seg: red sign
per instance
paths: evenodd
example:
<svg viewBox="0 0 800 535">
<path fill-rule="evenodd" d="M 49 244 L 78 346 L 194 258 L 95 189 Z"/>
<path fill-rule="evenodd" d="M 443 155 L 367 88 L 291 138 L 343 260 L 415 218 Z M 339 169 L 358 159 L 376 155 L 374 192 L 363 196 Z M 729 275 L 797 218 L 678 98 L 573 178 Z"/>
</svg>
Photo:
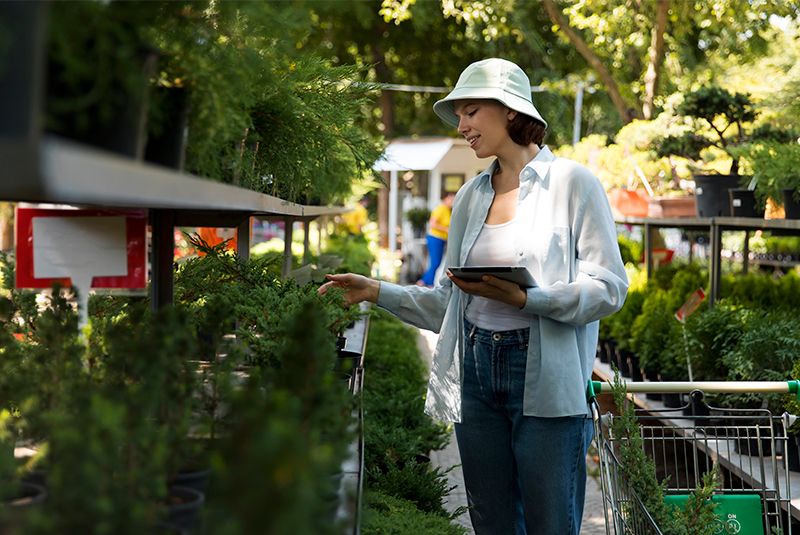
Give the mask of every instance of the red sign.
<svg viewBox="0 0 800 535">
<path fill-rule="evenodd" d="M 686 318 L 692 314 L 699 306 L 706 296 L 705 292 L 702 288 L 698 288 L 695 292 L 692 293 L 684 304 L 676 311 L 675 316 L 678 321 L 685 322 Z"/>
<path fill-rule="evenodd" d="M 66 286 L 72 286 L 72 281 L 68 278 L 35 278 L 34 266 L 33 220 L 37 218 L 57 217 L 61 218 L 72 217 L 125 217 L 125 227 L 127 262 L 127 274 L 120 276 L 97 276 L 92 278 L 91 288 L 124 288 L 128 289 L 145 288 L 147 284 L 146 213 L 141 210 L 70 209 L 16 208 L 16 288 L 50 288 L 56 283 Z"/>
</svg>

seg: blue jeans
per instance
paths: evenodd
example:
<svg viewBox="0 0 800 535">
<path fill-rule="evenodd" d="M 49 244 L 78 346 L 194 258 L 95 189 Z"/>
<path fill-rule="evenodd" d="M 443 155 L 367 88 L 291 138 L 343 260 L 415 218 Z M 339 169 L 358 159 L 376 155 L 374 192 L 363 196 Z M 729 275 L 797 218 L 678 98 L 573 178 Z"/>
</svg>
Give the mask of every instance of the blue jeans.
<svg viewBox="0 0 800 535">
<path fill-rule="evenodd" d="M 477 328 L 465 320 L 465 347 L 462 401 L 462 422 L 455 427 L 466 487 L 471 519 L 476 535 L 578 535 L 583 511 L 586 477 L 585 456 L 593 434 L 592 420 L 582 416 L 548 418 L 523 416 L 523 394 L 529 335 L 529 329 L 495 332 Z"/>
<path fill-rule="evenodd" d="M 426 237 L 429 260 L 428 268 L 422 276 L 421 279 L 426 286 L 433 286 L 436 272 L 442 260 L 445 247 L 446 241 L 428 234 Z"/>
</svg>

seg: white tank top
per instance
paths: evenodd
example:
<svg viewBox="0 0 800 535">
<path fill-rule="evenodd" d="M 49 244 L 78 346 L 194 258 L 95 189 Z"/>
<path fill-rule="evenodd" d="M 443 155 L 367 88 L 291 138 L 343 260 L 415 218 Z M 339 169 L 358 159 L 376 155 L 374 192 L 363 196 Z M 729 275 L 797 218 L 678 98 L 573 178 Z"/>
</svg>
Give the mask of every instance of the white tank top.
<svg viewBox="0 0 800 535">
<path fill-rule="evenodd" d="M 518 265 L 514 247 L 518 231 L 517 217 L 510 221 L 496 225 L 484 224 L 466 260 L 466 265 L 483 266 L 514 266 Z M 492 299 L 477 296 L 473 296 L 465 314 L 469 321 L 480 328 L 496 331 L 512 330 L 529 327 L 531 318 L 529 314 L 524 313 L 515 306 Z"/>
</svg>

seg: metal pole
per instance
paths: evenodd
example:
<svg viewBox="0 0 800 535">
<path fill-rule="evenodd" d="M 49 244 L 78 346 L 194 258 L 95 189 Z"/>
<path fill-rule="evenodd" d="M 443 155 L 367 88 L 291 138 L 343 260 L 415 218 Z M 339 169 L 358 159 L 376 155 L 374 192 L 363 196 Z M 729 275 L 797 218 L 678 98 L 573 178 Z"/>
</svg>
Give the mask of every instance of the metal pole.
<svg viewBox="0 0 800 535">
<path fill-rule="evenodd" d="M 174 299 L 173 291 L 174 287 L 173 271 L 174 251 L 174 227 L 175 213 L 171 210 L 151 210 L 149 214 L 151 229 L 151 280 L 150 293 L 152 310 L 157 310 L 164 306 L 173 304 Z"/>
<path fill-rule="evenodd" d="M 397 247 L 396 227 L 397 225 L 398 199 L 398 176 L 396 170 L 391 170 L 390 175 L 389 204 L 389 219 L 387 227 L 388 237 L 388 248 L 390 252 L 394 252 Z"/>
<path fill-rule="evenodd" d="M 749 244 L 750 234 L 749 230 L 745 230 L 744 242 L 743 247 L 743 260 L 742 273 L 746 275 L 749 269 Z"/>
<path fill-rule="evenodd" d="M 712 218 L 710 229 L 711 252 L 710 259 L 710 284 L 709 307 L 713 307 L 714 303 L 719 299 L 720 282 L 721 274 L 721 229 L 714 219 Z"/>
<path fill-rule="evenodd" d="M 304 220 L 304 235 L 303 264 L 309 263 L 310 259 L 310 232 L 311 220 Z"/>
<path fill-rule="evenodd" d="M 699 390 L 705 393 L 792 393 L 796 391 L 796 381 L 709 381 L 687 382 L 657 382 L 625 382 L 625 388 L 628 393 L 689 393 L 695 390 Z M 595 393 L 611 392 L 613 386 L 609 383 L 597 381 L 592 384 Z"/>
<path fill-rule="evenodd" d="M 282 276 L 286 276 L 292 269 L 292 239 L 294 218 L 290 217 L 286 217 L 284 220 L 284 254 L 282 270 Z"/>
<path fill-rule="evenodd" d="M 322 254 L 323 238 L 323 234 L 325 233 L 325 229 L 327 225 L 327 216 L 322 216 L 316 220 L 318 230 L 317 251 L 320 256 Z"/>
<path fill-rule="evenodd" d="M 577 144 L 580 140 L 581 123 L 582 105 L 584 89 L 584 83 L 581 81 L 577 83 L 576 90 L 576 94 L 574 112 L 573 135 L 573 139 L 572 141 L 573 145 Z"/>
<path fill-rule="evenodd" d="M 653 240 L 652 233 L 656 230 L 649 224 L 645 222 L 644 227 L 645 266 L 647 278 L 650 279 L 654 273 L 652 252 Z"/>
<path fill-rule="evenodd" d="M 251 219 L 248 215 L 237 227 L 237 256 L 239 260 L 243 262 L 249 260 L 250 244 L 250 237 Z"/>
</svg>

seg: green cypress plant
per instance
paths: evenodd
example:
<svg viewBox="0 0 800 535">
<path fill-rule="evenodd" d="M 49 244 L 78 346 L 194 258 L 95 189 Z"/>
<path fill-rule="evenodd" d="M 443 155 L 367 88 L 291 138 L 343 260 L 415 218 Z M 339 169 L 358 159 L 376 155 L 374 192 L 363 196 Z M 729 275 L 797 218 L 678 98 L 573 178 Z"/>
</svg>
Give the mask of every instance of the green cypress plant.
<svg viewBox="0 0 800 535">
<path fill-rule="evenodd" d="M 689 499 L 682 509 L 673 508 L 664 502 L 668 481 L 659 482 L 656 477 L 656 467 L 653 458 L 647 455 L 633 403 L 627 396 L 627 388 L 616 371 L 612 386 L 612 393 L 619 415 L 613 419 L 612 432 L 619 447 L 619 468 L 629 489 L 634 492 L 661 531 L 666 535 L 714 535 L 716 527 L 714 520 L 714 504 L 710 499 L 719 482 L 719 474 L 716 465 L 703 476 L 701 485 L 692 492 Z"/>
</svg>

